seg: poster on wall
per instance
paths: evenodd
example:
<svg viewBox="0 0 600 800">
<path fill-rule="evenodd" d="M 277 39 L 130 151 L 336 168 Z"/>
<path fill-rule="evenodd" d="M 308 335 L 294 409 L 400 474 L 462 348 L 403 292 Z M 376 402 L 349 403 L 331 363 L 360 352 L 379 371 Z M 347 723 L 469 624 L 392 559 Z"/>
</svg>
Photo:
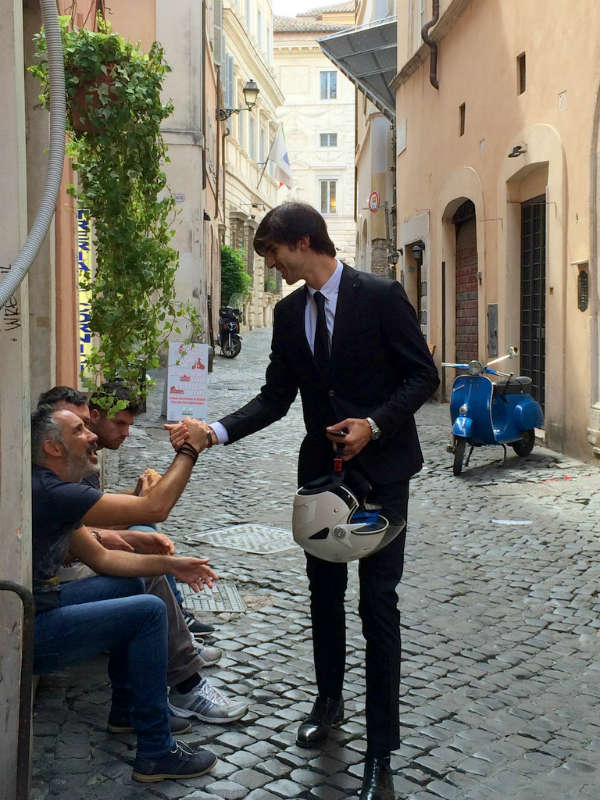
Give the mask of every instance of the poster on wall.
<svg viewBox="0 0 600 800">
<path fill-rule="evenodd" d="M 186 344 L 178 342 L 169 342 L 169 352 L 166 393 L 167 397 L 167 421 L 177 422 L 188 416 L 202 420 L 206 420 L 206 403 L 208 384 L 208 344 Z"/>
<path fill-rule="evenodd" d="M 77 229 L 76 233 L 77 243 L 78 304 L 79 308 L 79 362 L 81 375 L 85 373 L 90 349 L 92 345 L 92 339 L 89 322 L 91 296 L 88 284 L 91 278 L 92 262 L 92 234 L 88 209 L 77 208 Z"/>
</svg>

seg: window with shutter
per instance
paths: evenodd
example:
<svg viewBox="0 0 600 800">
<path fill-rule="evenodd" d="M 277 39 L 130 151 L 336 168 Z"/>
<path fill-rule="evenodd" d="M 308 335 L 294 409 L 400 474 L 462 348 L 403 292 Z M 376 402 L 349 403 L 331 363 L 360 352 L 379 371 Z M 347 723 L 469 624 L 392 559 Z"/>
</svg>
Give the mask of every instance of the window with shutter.
<svg viewBox="0 0 600 800">
<path fill-rule="evenodd" d="M 248 148 L 249 154 L 252 159 L 256 159 L 256 152 L 255 129 L 255 120 L 251 115 L 249 118 L 249 143 Z"/>
<path fill-rule="evenodd" d="M 213 41 L 214 61 L 217 66 L 222 66 L 223 54 L 224 50 L 223 45 L 223 0 L 214 0 L 214 24 Z"/>
</svg>

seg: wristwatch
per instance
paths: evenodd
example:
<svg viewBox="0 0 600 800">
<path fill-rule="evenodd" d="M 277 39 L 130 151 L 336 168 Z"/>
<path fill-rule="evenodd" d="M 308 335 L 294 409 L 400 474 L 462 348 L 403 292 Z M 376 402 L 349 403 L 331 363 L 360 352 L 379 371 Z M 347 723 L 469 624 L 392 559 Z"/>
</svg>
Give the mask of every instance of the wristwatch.
<svg viewBox="0 0 600 800">
<path fill-rule="evenodd" d="M 381 430 L 375 421 L 370 417 L 365 418 L 371 429 L 371 440 L 378 440 L 381 436 Z"/>
</svg>

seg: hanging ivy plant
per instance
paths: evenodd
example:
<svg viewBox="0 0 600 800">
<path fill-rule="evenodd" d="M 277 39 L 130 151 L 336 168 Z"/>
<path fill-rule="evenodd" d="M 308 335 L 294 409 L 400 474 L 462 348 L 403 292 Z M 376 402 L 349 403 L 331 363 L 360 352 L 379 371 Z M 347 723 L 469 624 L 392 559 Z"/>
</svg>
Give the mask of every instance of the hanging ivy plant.
<svg viewBox="0 0 600 800">
<path fill-rule="evenodd" d="M 202 333 L 198 315 L 191 305 L 178 303 L 174 286 L 179 254 L 171 247 L 174 200 L 166 185 L 163 164 L 169 160 L 160 131 L 161 122 L 171 114 L 173 105 L 161 101 L 160 93 L 165 75 L 170 70 L 161 47 L 156 41 L 147 54 L 111 30 L 109 23 L 98 16 L 98 32 L 72 28 L 70 17 L 61 17 L 67 99 L 68 151 L 78 178 L 77 186 L 69 189 L 80 207 L 87 209 L 93 222 L 96 263 L 95 273 L 83 287 L 91 292 L 90 330 L 98 338 L 88 357 L 86 381 L 89 385 L 119 377 L 143 398 L 149 388 L 144 381 L 147 369 L 158 366 L 159 352 L 171 333 L 181 334 L 180 324 L 187 319 L 193 338 Z M 49 91 L 46 43 L 43 30 L 34 37 L 37 63 L 29 70 L 41 80 L 41 102 L 49 108 Z"/>
</svg>

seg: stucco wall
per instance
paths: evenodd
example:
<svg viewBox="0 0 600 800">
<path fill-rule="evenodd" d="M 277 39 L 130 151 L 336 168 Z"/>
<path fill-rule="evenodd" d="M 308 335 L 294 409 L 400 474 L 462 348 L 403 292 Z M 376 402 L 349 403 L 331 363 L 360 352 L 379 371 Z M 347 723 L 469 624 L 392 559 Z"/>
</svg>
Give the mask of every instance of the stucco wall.
<svg viewBox="0 0 600 800">
<path fill-rule="evenodd" d="M 480 358 L 487 359 L 487 303 L 499 303 L 499 345 L 501 351 L 519 336 L 520 202 L 539 193 L 540 174 L 548 175 L 544 187 L 547 197 L 546 336 L 546 433 L 549 444 L 590 458 L 586 427 L 594 391 L 590 381 L 592 353 L 590 333 L 594 308 L 582 313 L 576 308 L 577 268 L 572 262 L 590 257 L 590 167 L 591 139 L 600 73 L 599 48 L 600 10 L 594 2 L 579 2 L 575 10 L 558 0 L 550 0 L 542 6 L 510 0 L 489 0 L 482 2 L 442 4 L 442 13 L 460 5 L 460 13 L 439 43 L 439 91 L 429 83 L 429 55 L 397 89 L 397 121 L 407 125 L 407 148 L 397 158 L 399 246 L 403 246 L 401 227 L 427 209 L 430 213 L 431 314 L 428 338 L 437 344 L 440 359 L 442 334 L 441 263 L 452 273 L 453 248 L 450 211 L 459 200 L 470 199 L 476 206 L 479 271 L 479 326 Z M 413 11 L 411 3 L 399 2 L 398 42 L 406 41 Z M 517 83 L 517 55 L 526 55 L 526 91 L 519 95 Z M 446 326 L 447 359 L 451 359 L 452 319 Z M 465 104 L 465 135 L 459 133 L 459 106 Z M 516 158 L 506 158 L 516 144 L 527 151 Z"/>
</svg>

